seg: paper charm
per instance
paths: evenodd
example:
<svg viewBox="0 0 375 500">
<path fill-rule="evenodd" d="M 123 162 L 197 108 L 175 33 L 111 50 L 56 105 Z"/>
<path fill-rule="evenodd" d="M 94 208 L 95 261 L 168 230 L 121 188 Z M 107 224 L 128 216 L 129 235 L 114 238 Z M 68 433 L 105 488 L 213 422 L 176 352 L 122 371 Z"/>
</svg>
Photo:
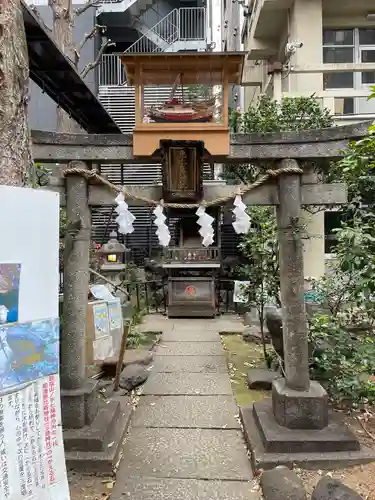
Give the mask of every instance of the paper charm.
<svg viewBox="0 0 375 500">
<path fill-rule="evenodd" d="M 236 195 L 234 202 L 234 207 L 233 212 L 235 216 L 235 220 L 232 224 L 234 229 L 237 234 L 245 234 L 249 231 L 251 223 L 250 217 L 246 212 L 246 205 L 243 203 L 241 195 Z"/>
<path fill-rule="evenodd" d="M 197 224 L 201 226 L 199 233 L 202 237 L 202 244 L 207 247 L 213 244 L 214 240 L 214 229 L 212 225 L 214 221 L 214 218 L 207 214 L 204 207 L 201 206 L 197 209 L 196 214 L 198 217 Z"/>
<path fill-rule="evenodd" d="M 135 219 L 134 215 L 128 210 L 128 205 L 125 201 L 124 195 L 123 193 L 119 193 L 115 200 L 118 206 L 115 210 L 118 215 L 116 221 L 119 226 L 118 232 L 122 234 L 131 234 L 134 230 L 133 223 Z"/>
<path fill-rule="evenodd" d="M 166 218 L 164 214 L 162 205 L 158 205 L 153 212 L 154 217 L 155 215 L 155 219 L 153 222 L 157 227 L 156 234 L 158 237 L 160 245 L 166 247 L 169 245 L 171 237 L 168 226 L 165 224 Z"/>
</svg>

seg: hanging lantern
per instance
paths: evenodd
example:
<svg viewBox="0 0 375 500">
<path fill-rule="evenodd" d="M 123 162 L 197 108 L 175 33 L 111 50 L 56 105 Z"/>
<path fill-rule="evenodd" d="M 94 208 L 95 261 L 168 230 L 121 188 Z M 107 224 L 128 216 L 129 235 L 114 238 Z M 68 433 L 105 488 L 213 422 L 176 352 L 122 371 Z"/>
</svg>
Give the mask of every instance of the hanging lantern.
<svg viewBox="0 0 375 500">
<path fill-rule="evenodd" d="M 234 229 L 237 234 L 245 234 L 249 231 L 251 223 L 250 217 L 246 212 L 246 205 L 243 203 L 241 195 L 236 195 L 234 202 L 234 207 L 233 212 L 235 216 L 235 220 L 232 224 Z"/>
<path fill-rule="evenodd" d="M 119 225 L 119 230 L 118 228 L 119 233 L 124 234 L 131 234 L 134 230 L 133 223 L 135 219 L 134 215 L 128 210 L 128 205 L 125 201 L 124 195 L 123 193 L 119 193 L 115 200 L 118 206 L 115 210 L 118 215 L 116 219 L 117 224 Z"/>
<path fill-rule="evenodd" d="M 153 215 L 155 216 L 155 220 L 153 222 L 157 227 L 156 234 L 158 238 L 160 245 L 166 247 L 169 245 L 171 237 L 168 226 L 165 224 L 166 218 L 165 214 L 163 212 L 163 207 L 161 203 L 153 210 Z"/>
<path fill-rule="evenodd" d="M 197 209 L 196 214 L 198 217 L 197 224 L 201 226 L 199 233 L 202 237 L 202 244 L 207 247 L 213 244 L 214 240 L 214 229 L 212 225 L 214 221 L 213 217 L 207 214 L 205 209 L 202 205 Z"/>
</svg>

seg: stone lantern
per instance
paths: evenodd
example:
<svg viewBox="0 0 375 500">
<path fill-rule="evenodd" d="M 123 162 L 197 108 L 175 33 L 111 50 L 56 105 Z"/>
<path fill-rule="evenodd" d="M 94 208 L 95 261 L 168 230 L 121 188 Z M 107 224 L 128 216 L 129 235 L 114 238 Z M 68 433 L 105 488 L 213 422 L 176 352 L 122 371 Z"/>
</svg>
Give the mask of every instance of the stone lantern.
<svg viewBox="0 0 375 500">
<path fill-rule="evenodd" d="M 98 252 L 100 269 L 101 274 L 109 280 L 115 285 L 121 284 L 121 273 L 125 270 L 126 266 L 127 257 L 130 250 L 118 241 L 116 232 L 110 232 L 110 238 L 108 242 L 102 246 Z"/>
</svg>

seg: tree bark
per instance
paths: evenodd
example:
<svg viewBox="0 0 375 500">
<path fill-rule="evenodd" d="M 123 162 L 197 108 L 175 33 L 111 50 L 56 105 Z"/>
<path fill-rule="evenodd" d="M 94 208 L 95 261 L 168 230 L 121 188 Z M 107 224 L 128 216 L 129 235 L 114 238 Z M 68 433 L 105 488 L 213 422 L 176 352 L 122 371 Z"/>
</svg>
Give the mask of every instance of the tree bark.
<svg viewBox="0 0 375 500">
<path fill-rule="evenodd" d="M 73 38 L 74 16 L 72 0 L 49 0 L 49 4 L 52 10 L 53 16 L 53 34 L 56 42 L 61 51 L 74 62 L 74 49 Z M 79 126 L 61 107 L 57 106 L 56 111 L 56 128 L 58 132 L 75 133 L 79 132 Z"/>
<path fill-rule="evenodd" d="M 31 142 L 27 120 L 28 84 L 29 77 L 28 56 L 23 17 L 20 0 L 1 0 L 0 5 L 0 146 L 1 150 L 0 157 L 0 185 L 21 186 L 25 184 L 27 173 L 32 164 Z"/>
</svg>

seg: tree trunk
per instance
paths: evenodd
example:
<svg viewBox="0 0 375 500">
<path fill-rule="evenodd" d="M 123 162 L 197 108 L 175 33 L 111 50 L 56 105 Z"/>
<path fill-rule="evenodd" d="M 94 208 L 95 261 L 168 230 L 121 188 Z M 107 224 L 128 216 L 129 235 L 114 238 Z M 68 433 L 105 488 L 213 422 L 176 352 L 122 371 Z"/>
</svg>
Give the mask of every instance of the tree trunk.
<svg viewBox="0 0 375 500">
<path fill-rule="evenodd" d="M 62 52 L 74 62 L 73 26 L 74 28 L 74 16 L 72 4 L 72 0 L 50 0 L 50 4 L 53 14 L 53 32 L 56 43 Z M 58 132 L 74 133 L 79 131 L 79 126 L 61 107 L 57 106 L 56 111 L 56 128 Z"/>
<path fill-rule="evenodd" d="M 32 164 L 31 143 L 27 120 L 28 83 L 29 75 L 27 46 L 20 0 L 1 0 L 0 5 L 0 146 L 1 150 L 0 157 L 0 185 L 21 186 L 25 184 L 27 173 Z"/>
</svg>

